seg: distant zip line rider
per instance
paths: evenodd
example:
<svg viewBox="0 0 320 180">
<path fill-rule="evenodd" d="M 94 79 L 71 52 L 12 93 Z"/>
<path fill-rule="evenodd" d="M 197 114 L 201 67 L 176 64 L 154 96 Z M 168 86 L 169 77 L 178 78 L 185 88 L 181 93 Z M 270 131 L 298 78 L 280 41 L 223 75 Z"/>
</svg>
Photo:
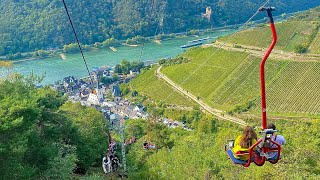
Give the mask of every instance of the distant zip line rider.
<svg viewBox="0 0 320 180">
<path fill-rule="evenodd" d="M 112 169 L 111 164 L 111 160 L 108 155 L 107 153 L 106 155 L 103 159 L 102 164 L 103 170 L 106 174 L 107 173 L 111 172 L 111 167 Z"/>
<path fill-rule="evenodd" d="M 249 148 L 257 141 L 257 135 L 254 130 L 251 126 L 245 126 L 243 130 L 243 131 L 242 135 L 238 136 L 235 141 L 234 144 L 234 146 L 232 150 L 233 153 L 235 158 L 242 160 L 248 160 L 249 156 L 248 154 L 243 155 L 243 153 L 248 153 Z"/>
<path fill-rule="evenodd" d="M 143 148 L 145 149 L 149 149 L 149 145 L 147 141 L 145 140 L 143 144 Z"/>
</svg>

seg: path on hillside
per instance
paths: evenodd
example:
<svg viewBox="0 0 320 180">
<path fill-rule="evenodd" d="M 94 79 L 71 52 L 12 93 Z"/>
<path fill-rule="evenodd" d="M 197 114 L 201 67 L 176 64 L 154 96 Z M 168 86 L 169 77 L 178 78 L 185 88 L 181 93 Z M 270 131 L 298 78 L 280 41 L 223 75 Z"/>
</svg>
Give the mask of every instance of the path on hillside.
<svg viewBox="0 0 320 180">
<path fill-rule="evenodd" d="M 318 54 L 300 54 L 282 51 L 282 50 L 273 49 L 272 53 L 270 54 L 270 58 L 275 59 L 283 60 L 287 60 L 303 62 L 319 62 L 320 60 L 320 55 Z M 261 48 L 239 44 L 236 44 L 240 46 L 239 48 L 235 48 L 233 44 L 228 44 L 227 42 L 222 48 L 226 50 L 227 50 L 250 53 L 252 55 L 261 58 L 265 53 L 267 49 L 268 48 Z M 205 47 L 212 47 L 221 48 L 223 42 L 216 41 L 214 44 L 205 44 L 201 47 L 207 48 Z"/>
<path fill-rule="evenodd" d="M 244 126 L 246 123 L 242 120 L 238 118 L 230 116 L 225 114 L 225 112 L 221 110 L 215 109 L 211 107 L 201 100 L 198 100 L 198 98 L 189 92 L 180 87 L 179 85 L 175 83 L 161 72 L 160 69 L 161 71 L 162 66 L 159 66 L 156 70 L 155 72 L 158 78 L 160 78 L 164 80 L 176 90 L 181 94 L 188 97 L 198 104 L 205 110 L 211 114 L 215 116 L 219 119 L 221 119 L 233 122 Z"/>
</svg>

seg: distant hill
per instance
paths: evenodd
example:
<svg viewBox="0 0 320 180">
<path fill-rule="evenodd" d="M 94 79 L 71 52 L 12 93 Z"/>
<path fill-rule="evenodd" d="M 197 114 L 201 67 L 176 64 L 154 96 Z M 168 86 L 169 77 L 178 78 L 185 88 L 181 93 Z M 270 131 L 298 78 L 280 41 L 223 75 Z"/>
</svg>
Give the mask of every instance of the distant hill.
<svg viewBox="0 0 320 180">
<path fill-rule="evenodd" d="M 152 36 L 159 33 L 165 33 L 184 32 L 193 29 L 200 29 L 242 23 L 252 15 L 259 6 L 265 2 L 264 0 L 226 0 L 222 1 L 210 0 L 177 0 L 173 1 L 165 0 L 154 0 L 150 1 L 138 0 L 97 0 L 93 1 L 75 0 L 66 0 L 69 9 L 80 39 L 83 44 L 92 44 L 96 42 L 101 42 L 111 37 L 118 39 L 124 39 L 138 35 L 147 36 Z M 0 56 L 5 54 L 30 51 L 41 49 L 61 47 L 65 44 L 69 44 L 75 41 L 68 21 L 61 0 L 0 0 Z M 302 2 L 293 0 L 277 0 L 271 4 L 279 9 L 275 13 L 280 14 L 302 10 L 319 5 L 319 0 L 310 0 Z M 202 16 L 206 11 L 206 7 L 210 7 L 212 11 L 211 19 L 207 19 Z"/>
<path fill-rule="evenodd" d="M 260 104 L 259 66 L 261 58 L 265 51 L 258 47 L 267 47 L 270 42 L 271 37 L 271 33 L 267 26 L 260 28 L 250 29 L 240 32 L 231 38 L 231 42 L 240 45 L 235 48 L 227 47 L 212 56 L 216 49 L 215 45 L 193 48 L 185 52 L 181 56 L 190 60 L 189 62 L 162 68 L 162 72 L 179 85 L 184 81 L 186 82 L 181 85 L 184 89 L 197 96 L 213 107 L 224 110 L 230 113 L 234 113 L 247 112 L 259 115 L 261 111 Z M 269 116 L 290 116 L 319 117 L 320 105 L 320 93 L 319 89 L 320 69 L 320 57 L 316 55 L 311 56 L 302 54 L 297 54 L 293 53 L 295 45 L 308 42 L 308 52 L 314 52 L 320 48 L 315 48 L 319 39 L 319 32 L 315 37 L 313 32 L 319 24 L 309 17 L 316 13 L 308 13 L 318 11 L 318 7 L 306 13 L 300 14 L 285 22 L 276 24 L 279 35 L 279 42 L 276 47 L 279 51 L 275 51 L 269 59 L 266 64 L 267 104 Z M 203 62 L 207 62 L 196 71 L 195 71 Z M 222 41 L 229 37 L 223 37 L 218 40 Z M 294 40 L 293 33 L 298 39 Z M 240 46 L 244 44 L 247 45 L 245 48 Z M 251 49 L 247 47 L 253 47 L 257 49 Z M 189 75 L 189 79 L 185 81 Z"/>
</svg>

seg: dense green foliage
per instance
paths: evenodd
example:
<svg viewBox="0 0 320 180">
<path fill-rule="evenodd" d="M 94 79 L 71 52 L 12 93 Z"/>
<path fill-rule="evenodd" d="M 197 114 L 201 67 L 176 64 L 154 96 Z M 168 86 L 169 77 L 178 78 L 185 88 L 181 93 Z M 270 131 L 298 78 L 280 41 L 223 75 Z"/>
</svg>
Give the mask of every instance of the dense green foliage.
<svg viewBox="0 0 320 180">
<path fill-rule="evenodd" d="M 257 8 L 263 4 L 264 0 L 243 0 L 239 1 L 231 0 L 220 1 L 212 0 L 159 0 L 155 1 L 137 0 L 120 0 L 116 1 L 108 0 L 87 1 L 81 0 L 66 0 L 67 4 L 81 43 L 86 44 L 94 44 L 96 41 L 101 43 L 109 38 L 113 38 L 123 40 L 139 35 L 144 36 L 152 36 L 156 34 L 166 33 L 183 32 L 193 29 L 200 29 L 240 23 L 244 22 L 255 12 Z M 74 37 L 62 4 L 61 0 L 2 0 L 0 3 L 0 55 L 20 52 L 33 51 L 39 49 L 54 48 L 75 42 Z M 272 5 L 278 7 L 277 14 L 305 9 L 319 5 L 318 0 L 310 0 L 302 4 L 294 0 L 277 0 Z M 202 17 L 207 6 L 212 7 L 212 16 L 210 21 Z"/>
<path fill-rule="evenodd" d="M 0 82 L 0 137 L 0 162 L 0 179 L 70 179 L 73 175 L 74 170 L 84 173 L 105 153 L 107 145 L 105 138 L 101 132 L 101 128 L 104 127 L 105 121 L 102 115 L 94 109 L 82 107 L 80 104 L 66 103 L 66 97 L 52 90 L 48 87 L 37 89 L 34 87 L 32 78 L 22 78 L 18 76 L 15 80 Z"/>
<path fill-rule="evenodd" d="M 126 60 L 122 60 L 120 63 L 115 66 L 115 68 L 114 72 L 119 74 L 123 74 L 125 75 L 130 74 L 130 71 L 136 72 L 140 72 L 141 69 L 144 68 L 144 63 L 140 61 L 134 61 L 130 62 Z"/>
<path fill-rule="evenodd" d="M 157 62 L 161 65 L 164 66 L 169 66 L 178 64 L 190 62 L 188 61 L 191 61 L 183 57 L 177 57 L 175 58 L 165 59 L 161 59 Z"/>
<path fill-rule="evenodd" d="M 134 137 L 138 139 L 136 143 L 127 147 L 128 179 L 200 179 L 204 178 L 223 179 L 241 178 L 248 179 L 260 179 L 266 176 L 278 179 L 318 179 L 320 175 L 319 162 L 320 157 L 317 152 L 320 137 L 318 133 L 320 122 L 315 120 L 309 122 L 301 121 L 277 121 L 277 127 L 287 140 L 287 144 L 283 148 L 283 159 L 275 166 L 267 163 L 261 168 L 253 165 L 246 169 L 240 166 L 233 165 L 227 157 L 223 149 L 224 144 L 227 139 L 232 139 L 240 133 L 240 128 L 229 123 L 216 121 L 212 116 L 205 115 L 190 111 L 187 115 L 192 123 L 193 132 L 178 128 L 174 129 L 152 121 L 138 120 L 130 120 L 125 122 L 125 131 L 126 139 Z M 101 133 L 101 127 L 104 121 L 100 114 L 93 109 L 83 107 L 79 104 L 65 103 L 65 97 L 48 88 L 36 89 L 29 82 L 33 79 L 23 79 L 19 78 L 11 82 L 0 83 L 0 134 L 2 138 L 0 139 L 1 179 L 70 179 L 74 178 L 73 172 L 76 167 L 87 169 L 98 159 L 100 164 L 100 154 L 104 153 L 106 145 L 105 139 Z M 154 151 L 147 151 L 142 149 L 142 142 L 148 139 L 159 148 Z M 82 179 L 103 179 L 102 175 L 96 174 L 91 176 L 78 177 Z M 165 108 L 162 114 L 157 114 L 163 117 L 171 113 Z M 250 123 L 259 127 L 259 123 Z M 147 136 L 146 132 L 147 128 L 149 132 Z"/>
<path fill-rule="evenodd" d="M 151 138 L 151 142 L 159 146 L 158 151 L 147 151 L 142 149 L 143 140 L 147 137 L 136 136 L 139 138 L 137 142 L 129 147 L 127 158 L 129 174 L 129 179 L 264 179 L 267 177 L 271 179 L 316 179 L 320 178 L 319 157 L 317 150 L 319 146 L 319 133 L 317 133 L 320 123 L 319 121 L 306 122 L 300 121 L 295 122 L 277 121 L 277 125 L 282 135 L 286 138 L 287 144 L 283 146 L 283 159 L 276 165 L 272 165 L 268 162 L 262 167 L 258 167 L 253 164 L 248 168 L 244 168 L 238 165 L 233 165 L 224 152 L 224 144 L 229 139 L 233 139 L 241 133 L 241 128 L 225 122 L 219 122 L 208 116 L 204 116 L 197 122 L 197 127 L 192 131 L 186 131 L 179 128 L 173 129 L 157 124 L 151 124 L 151 131 L 148 133 Z M 143 121 L 135 124 L 136 129 L 140 128 L 144 129 L 145 125 L 141 124 Z M 135 120 L 127 122 L 129 124 L 133 124 Z M 260 124 L 252 123 L 258 125 Z"/>
</svg>

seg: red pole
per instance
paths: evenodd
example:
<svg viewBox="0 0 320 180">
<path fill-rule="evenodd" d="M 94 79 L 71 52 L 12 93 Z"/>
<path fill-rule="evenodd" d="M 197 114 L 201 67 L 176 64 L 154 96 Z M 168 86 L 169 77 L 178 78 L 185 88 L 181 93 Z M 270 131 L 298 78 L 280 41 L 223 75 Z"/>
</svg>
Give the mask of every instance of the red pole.
<svg viewBox="0 0 320 180">
<path fill-rule="evenodd" d="M 272 41 L 267 51 L 261 61 L 260 66 L 260 79 L 261 93 L 262 111 L 262 129 L 267 129 L 267 123 L 266 110 L 267 112 L 266 106 L 265 79 L 265 67 L 264 69 L 265 63 L 266 61 L 269 56 L 275 45 L 277 40 L 277 36 L 275 27 L 271 11 L 274 11 L 274 8 L 261 8 L 260 11 L 267 11 L 269 18 L 270 22 L 270 26 L 272 33 L 273 40 Z"/>
</svg>

